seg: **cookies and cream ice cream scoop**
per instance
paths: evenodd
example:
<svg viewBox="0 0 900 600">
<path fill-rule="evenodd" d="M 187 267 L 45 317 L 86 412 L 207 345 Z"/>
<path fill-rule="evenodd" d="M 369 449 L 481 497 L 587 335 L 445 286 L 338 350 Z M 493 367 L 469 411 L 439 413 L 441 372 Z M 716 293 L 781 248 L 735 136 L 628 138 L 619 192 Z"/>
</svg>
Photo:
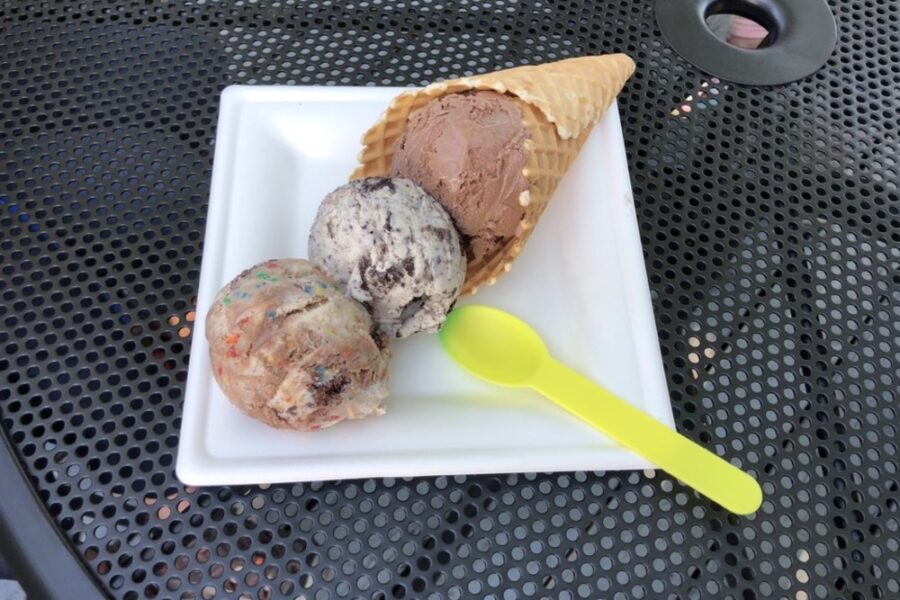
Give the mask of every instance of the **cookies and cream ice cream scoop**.
<svg viewBox="0 0 900 600">
<path fill-rule="evenodd" d="M 461 291 L 466 270 L 466 261 L 458 233 L 449 215 L 434 198 L 409 180 L 374 177 L 355 180 L 338 188 L 326 196 L 320 206 L 310 234 L 308 247 L 310 259 L 346 287 L 347 293 L 369 309 L 378 328 L 387 338 L 402 338 L 418 332 L 434 332 L 440 327 Z"/>
</svg>

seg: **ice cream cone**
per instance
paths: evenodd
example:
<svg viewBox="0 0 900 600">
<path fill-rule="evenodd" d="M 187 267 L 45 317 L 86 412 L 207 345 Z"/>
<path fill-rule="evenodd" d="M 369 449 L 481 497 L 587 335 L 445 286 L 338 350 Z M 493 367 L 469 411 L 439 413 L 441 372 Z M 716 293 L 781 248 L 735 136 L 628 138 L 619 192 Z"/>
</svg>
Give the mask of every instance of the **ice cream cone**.
<svg viewBox="0 0 900 600">
<path fill-rule="evenodd" d="M 473 293 L 483 284 L 493 284 L 497 278 L 509 270 L 514 259 L 518 256 L 556 188 L 576 156 L 595 123 L 602 117 L 634 70 L 634 62 L 624 54 L 573 58 L 542 65 L 520 67 L 432 84 L 423 89 L 406 91 L 396 97 L 382 116 L 363 136 L 364 147 L 359 157 L 360 164 L 350 178 L 390 175 L 394 144 L 402 133 L 410 114 L 430 101 L 443 95 L 474 90 L 490 90 L 511 95 L 518 100 L 529 137 L 525 144 L 528 155 L 523 173 L 528 182 L 528 189 L 521 194 L 519 200 L 525 211 L 515 235 L 491 254 L 468 264 L 463 293 Z"/>
</svg>

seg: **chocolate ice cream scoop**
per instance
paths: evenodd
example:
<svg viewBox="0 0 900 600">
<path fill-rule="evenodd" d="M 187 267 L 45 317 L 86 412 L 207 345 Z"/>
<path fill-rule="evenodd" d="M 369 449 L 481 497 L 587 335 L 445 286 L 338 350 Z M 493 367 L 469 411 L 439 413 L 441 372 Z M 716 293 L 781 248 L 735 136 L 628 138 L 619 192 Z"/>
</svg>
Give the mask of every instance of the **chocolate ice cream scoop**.
<svg viewBox="0 0 900 600">
<path fill-rule="evenodd" d="M 529 186 L 523 172 L 527 159 L 526 142 L 529 136 L 524 124 L 521 110 L 514 98 L 491 91 L 475 91 L 445 95 L 431 101 L 410 115 L 405 128 L 393 148 L 392 175 L 411 179 L 440 201 L 450 214 L 468 244 L 469 260 L 479 261 L 493 253 L 516 233 L 526 211 L 520 203 L 520 196 Z"/>
<path fill-rule="evenodd" d="M 327 195 L 320 207 L 309 237 L 309 255 L 312 261 L 346 286 L 348 294 L 368 307 L 380 331 L 390 338 L 402 338 L 417 332 L 438 330 L 457 299 L 465 277 L 466 263 L 459 236 L 449 216 L 435 199 L 407 179 L 365 178 L 350 182 Z"/>
<path fill-rule="evenodd" d="M 344 295 L 340 286 L 308 261 L 289 259 L 264 262 L 244 271 L 219 292 L 206 318 L 206 331 L 214 376 L 229 400 L 245 413 L 274 427 L 303 430 L 315 430 L 333 425 L 341 420 L 383 414 L 383 399 L 388 395 L 387 382 L 389 353 L 373 330 L 371 318 L 363 306 Z"/>
</svg>

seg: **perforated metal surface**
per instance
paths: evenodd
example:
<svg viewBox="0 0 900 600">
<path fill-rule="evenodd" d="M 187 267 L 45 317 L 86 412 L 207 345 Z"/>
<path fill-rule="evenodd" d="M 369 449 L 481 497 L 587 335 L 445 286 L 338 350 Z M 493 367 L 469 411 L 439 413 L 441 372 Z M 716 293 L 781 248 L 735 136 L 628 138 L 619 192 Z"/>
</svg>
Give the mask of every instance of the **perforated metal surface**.
<svg viewBox="0 0 900 600">
<path fill-rule="evenodd" d="M 824 69 L 806 80 L 773 89 L 737 88 L 704 78 L 666 47 L 654 24 L 651 3 L 611 2 L 293 3 L 6 3 L 0 9 L 0 320 L 0 418 L 52 517 L 105 589 L 122 598 L 702 598 L 876 599 L 900 597 L 897 452 L 900 225 L 897 183 L 900 4 L 861 0 L 833 3 L 841 34 L 836 52 Z M 639 67 L 619 101 L 668 381 L 679 430 L 759 477 L 768 498 L 755 517 L 733 518 L 660 473 L 578 473 L 394 480 L 196 490 L 180 485 L 173 470 L 204 223 L 218 92 L 229 83 L 399 85 L 613 49 L 630 53 Z"/>
</svg>

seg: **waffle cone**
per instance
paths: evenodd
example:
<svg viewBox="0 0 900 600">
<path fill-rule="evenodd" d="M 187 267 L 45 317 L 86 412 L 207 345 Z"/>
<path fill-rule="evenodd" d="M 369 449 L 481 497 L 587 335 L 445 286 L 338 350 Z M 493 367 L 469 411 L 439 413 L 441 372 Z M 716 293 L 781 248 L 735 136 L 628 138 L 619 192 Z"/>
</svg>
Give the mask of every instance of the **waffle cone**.
<svg viewBox="0 0 900 600">
<path fill-rule="evenodd" d="M 394 144 L 403 132 L 410 114 L 431 100 L 444 95 L 472 90 L 490 90 L 511 95 L 517 99 L 530 137 L 526 142 L 527 158 L 523 174 L 528 182 L 528 189 L 519 196 L 525 213 L 515 235 L 493 253 L 468 264 L 463 294 L 475 293 L 480 285 L 494 283 L 498 277 L 509 270 L 514 259 L 519 255 L 560 181 L 572 163 L 595 123 L 602 117 L 634 70 L 634 62 L 624 54 L 573 58 L 537 66 L 525 66 L 433 84 L 422 89 L 405 92 L 395 97 L 382 117 L 363 135 L 363 149 L 359 156 L 360 164 L 351 175 L 351 179 L 370 176 L 390 176 Z"/>
</svg>

